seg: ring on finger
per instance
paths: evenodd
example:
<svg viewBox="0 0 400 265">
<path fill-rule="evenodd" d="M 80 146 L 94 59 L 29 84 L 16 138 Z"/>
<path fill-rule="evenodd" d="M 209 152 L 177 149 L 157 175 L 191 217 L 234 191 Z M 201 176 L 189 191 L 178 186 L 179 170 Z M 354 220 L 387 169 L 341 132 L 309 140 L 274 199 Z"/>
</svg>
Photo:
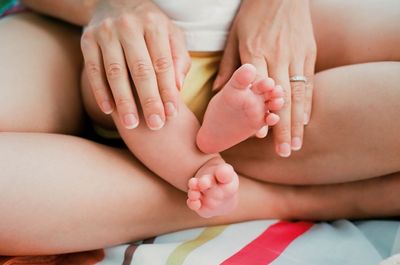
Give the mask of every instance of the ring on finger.
<svg viewBox="0 0 400 265">
<path fill-rule="evenodd" d="M 290 77 L 289 76 L 289 81 L 292 82 L 302 82 L 307 83 L 307 77 L 303 75 L 294 75 Z"/>
</svg>

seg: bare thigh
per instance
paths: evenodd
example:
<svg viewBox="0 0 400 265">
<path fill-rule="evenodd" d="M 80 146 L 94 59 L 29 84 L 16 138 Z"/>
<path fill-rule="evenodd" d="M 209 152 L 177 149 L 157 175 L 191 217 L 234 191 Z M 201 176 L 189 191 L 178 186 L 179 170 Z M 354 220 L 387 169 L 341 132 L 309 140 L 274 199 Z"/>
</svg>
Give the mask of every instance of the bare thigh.
<svg viewBox="0 0 400 265">
<path fill-rule="evenodd" d="M 277 157 L 273 152 L 272 140 L 267 139 L 263 141 L 252 139 L 226 152 L 225 156 L 229 162 L 233 164 L 239 172 L 258 179 L 281 183 L 302 184 L 313 184 L 345 182 L 381 176 L 400 171 L 400 141 L 398 135 L 400 128 L 398 116 L 400 109 L 398 102 L 400 98 L 400 63 L 383 61 L 400 61 L 400 2 L 396 0 L 364 0 L 347 1 L 343 0 L 313 0 L 311 6 L 313 22 L 318 50 L 316 71 L 331 69 L 316 74 L 312 118 L 306 129 L 303 149 L 287 159 Z M 351 65 L 346 67 L 334 68 L 345 65 Z"/>
<path fill-rule="evenodd" d="M 314 0 L 311 3 L 312 17 L 317 45 L 318 52 L 316 69 L 318 71 L 344 65 L 380 61 L 400 61 L 400 1 L 395 0 Z"/>
<path fill-rule="evenodd" d="M 364 179 L 386 175 L 400 171 L 400 140 L 399 136 L 400 126 L 399 114 L 400 110 L 400 74 L 400 62 L 378 62 L 357 65 L 345 66 L 324 71 L 316 74 L 312 118 L 305 130 L 304 147 L 289 158 L 281 158 L 274 154 L 273 142 L 268 138 L 264 139 L 251 139 L 224 153 L 226 160 L 234 166 L 236 170 L 244 175 L 271 182 L 291 184 L 317 184 L 338 183 Z"/>
<path fill-rule="evenodd" d="M 81 69 L 81 54 L 79 44 L 79 29 L 60 22 L 42 17 L 33 13 L 26 13 L 5 18 L 0 21 L 0 33 L 2 37 L 0 53 L 1 62 L 0 69 L 0 131 L 20 131 L 67 133 L 76 133 L 81 127 L 83 115 L 79 90 L 79 76 Z"/>
</svg>

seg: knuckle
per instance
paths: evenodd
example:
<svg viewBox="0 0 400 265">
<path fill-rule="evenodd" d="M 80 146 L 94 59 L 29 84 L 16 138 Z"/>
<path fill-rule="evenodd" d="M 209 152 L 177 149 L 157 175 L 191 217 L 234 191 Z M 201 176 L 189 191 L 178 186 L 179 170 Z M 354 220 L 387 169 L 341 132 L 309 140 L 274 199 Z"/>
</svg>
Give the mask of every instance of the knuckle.
<svg viewBox="0 0 400 265">
<path fill-rule="evenodd" d="M 134 79 L 148 79 L 152 76 L 153 70 L 152 66 L 149 64 L 143 61 L 138 61 L 134 63 L 132 71 L 133 72 L 132 74 Z"/>
<path fill-rule="evenodd" d="M 247 40 L 243 43 L 240 46 L 240 53 L 243 53 L 254 58 L 264 58 L 263 54 L 264 52 L 264 48 L 262 43 L 263 43 L 260 38 L 254 38 L 256 39 L 251 39 Z"/>
<path fill-rule="evenodd" d="M 86 48 L 89 48 L 90 43 L 91 43 L 95 40 L 94 35 L 93 29 L 89 28 L 86 29 L 85 29 L 82 35 L 81 40 L 81 46 L 82 50 L 86 50 Z"/>
<path fill-rule="evenodd" d="M 297 83 L 293 83 L 292 86 L 292 92 L 291 90 L 292 97 L 292 101 L 298 103 L 304 101 L 305 95 L 305 89 L 304 84 Z"/>
<path fill-rule="evenodd" d="M 109 79 L 113 79 L 120 78 L 122 76 L 123 72 L 123 68 L 121 64 L 117 63 L 112 63 L 107 66 L 106 74 Z"/>
<path fill-rule="evenodd" d="M 143 100 L 142 106 L 144 109 L 148 109 L 158 107 L 159 103 L 159 99 L 156 97 L 148 97 Z"/>
<path fill-rule="evenodd" d="M 168 57 L 164 56 L 162 57 L 158 57 L 160 58 L 155 59 L 153 63 L 155 72 L 158 73 L 162 73 L 166 72 L 171 69 L 172 63 L 170 59 Z"/>
<path fill-rule="evenodd" d="M 122 14 L 117 20 L 117 22 L 118 26 L 122 29 L 130 29 L 132 27 L 133 21 L 131 16 L 127 14 Z"/>
<path fill-rule="evenodd" d="M 288 103 L 290 106 L 291 100 L 290 94 L 291 92 L 290 87 L 285 86 L 281 86 L 282 88 L 282 90 L 283 96 L 282 96 L 284 100 L 284 106 L 283 106 L 284 108 L 288 106 Z"/>
<path fill-rule="evenodd" d="M 92 87 L 93 94 L 94 94 L 96 99 L 100 99 L 98 100 L 104 99 L 106 98 L 106 94 L 103 88 L 98 86 L 94 87 Z"/>
<path fill-rule="evenodd" d="M 112 31 L 112 26 L 113 22 L 111 18 L 107 18 L 101 22 L 99 28 L 100 31 L 103 32 L 107 33 Z"/>
<path fill-rule="evenodd" d="M 287 124 L 285 124 L 280 126 L 277 132 L 280 138 L 283 139 L 289 139 L 291 135 L 291 129 L 289 125 Z"/>
<path fill-rule="evenodd" d="M 100 73 L 100 68 L 98 64 L 93 62 L 87 62 L 85 68 L 86 66 L 86 70 L 88 74 L 93 76 L 94 75 L 99 75 Z"/>
<path fill-rule="evenodd" d="M 175 89 L 171 89 L 170 87 L 160 87 L 160 94 L 163 100 L 165 101 L 169 101 L 175 98 L 175 97 L 174 93 Z"/>
<path fill-rule="evenodd" d="M 102 21 L 98 27 L 98 34 L 99 40 L 105 42 L 105 43 L 111 40 L 112 38 L 113 31 L 112 26 L 113 26 L 113 22 L 111 18 L 108 18 L 103 21 Z"/>
<path fill-rule="evenodd" d="M 292 125 L 293 131 L 297 132 L 298 134 L 301 133 L 304 126 L 304 125 L 303 121 L 297 120 L 296 121 L 292 121 Z"/>
<path fill-rule="evenodd" d="M 120 98 L 116 98 L 115 102 L 117 106 L 119 109 L 124 108 L 126 109 L 133 105 L 133 101 L 127 98 L 123 97 L 118 97 Z"/>
<path fill-rule="evenodd" d="M 149 11 L 144 14 L 144 23 L 152 25 L 157 24 L 159 23 L 161 18 L 160 13 L 152 11 Z"/>
<path fill-rule="evenodd" d="M 110 100 L 110 98 L 105 91 L 106 90 L 104 90 L 100 88 L 94 88 L 93 91 L 94 89 L 93 93 L 97 103 L 100 105 L 101 105 L 104 100 Z"/>
</svg>

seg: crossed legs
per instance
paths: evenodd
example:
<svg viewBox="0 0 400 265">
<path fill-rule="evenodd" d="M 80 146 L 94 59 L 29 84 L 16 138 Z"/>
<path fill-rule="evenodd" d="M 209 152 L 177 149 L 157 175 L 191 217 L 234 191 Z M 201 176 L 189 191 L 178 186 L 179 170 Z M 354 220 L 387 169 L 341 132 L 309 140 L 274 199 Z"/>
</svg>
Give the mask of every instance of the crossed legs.
<svg viewBox="0 0 400 265">
<path fill-rule="evenodd" d="M 366 160 L 357 167 L 376 165 L 381 166 L 378 171 L 362 176 L 365 172 L 346 171 L 344 181 L 371 178 L 345 183 L 296 187 L 292 186 L 271 184 L 242 177 L 238 209 L 228 216 L 210 219 L 201 219 L 186 208 L 184 194 L 156 178 L 125 151 L 112 148 L 74 137 L 49 134 L 15 133 L 16 129 L 10 125 L 19 125 L 19 131 L 62 132 L 79 132 L 79 125 L 68 122 L 82 119 L 71 106 L 79 106 L 72 95 L 70 100 L 56 101 L 65 105 L 64 112 L 59 112 L 52 101 L 42 101 L 40 96 L 51 95 L 59 86 L 43 86 L 44 92 L 26 94 L 36 83 L 33 78 L 30 83 L 20 84 L 8 75 L 3 75 L 5 65 L 1 65 L 1 101 L 12 102 L 22 94 L 27 103 L 41 102 L 41 111 L 20 109 L 20 104 L 8 104 L 7 112 L 1 111 L 0 130 L 7 133 L 0 133 L 0 165 L 3 171 L 0 177 L 0 192 L 3 198 L 0 202 L 2 217 L 0 221 L 0 253 L 12 255 L 61 253 L 103 247 L 179 229 L 197 226 L 265 218 L 292 218 L 313 219 L 356 218 L 399 215 L 400 205 L 397 194 L 400 187 L 400 173 L 395 173 L 382 177 L 378 175 L 396 171 L 398 141 L 390 128 L 395 125 L 399 113 L 392 101 L 397 101 L 398 78 L 388 76 L 398 74 L 398 63 L 381 63 L 367 71 L 368 66 L 353 66 L 352 71 L 361 71 L 363 79 L 349 79 L 344 85 L 351 83 L 352 91 L 361 90 L 370 95 L 374 95 L 372 88 L 364 83 L 366 75 L 372 83 L 382 83 L 382 76 L 370 73 L 382 71 L 385 76 L 384 88 L 393 88 L 377 94 L 381 97 L 372 106 L 381 108 L 385 114 L 377 127 L 375 119 L 357 118 L 360 123 L 354 123 L 346 109 L 357 107 L 357 102 L 352 95 L 337 92 L 338 83 L 322 89 L 325 84 L 348 77 L 347 71 L 321 73 L 316 82 L 316 87 L 314 116 L 306 132 L 309 138 L 299 156 L 284 160 L 275 157 L 268 160 L 273 171 L 273 164 L 279 165 L 277 172 L 288 172 L 279 181 L 286 178 L 288 183 L 293 182 L 288 176 L 295 173 L 294 169 L 311 168 L 322 161 L 329 168 L 351 159 L 357 164 L 359 157 L 365 159 L 366 150 L 380 158 L 380 162 Z M 249 142 L 247 151 L 237 151 L 242 159 L 252 157 L 260 162 L 256 166 L 265 165 L 268 148 L 256 149 Z M 61 59 L 55 64 L 37 60 L 43 63 L 41 70 L 62 69 L 63 58 L 47 49 L 48 40 L 44 39 L 41 44 L 52 59 Z M 343 137 L 340 146 L 350 146 L 353 152 L 339 152 L 337 156 L 332 156 L 338 146 L 333 144 L 329 149 L 318 146 L 323 143 L 327 144 L 338 136 Z M 29 49 L 20 42 L 4 42 L 4 50 L 19 49 L 32 55 Z M 359 117 L 370 117 L 371 107 L 360 104 L 356 112 Z M 14 53 L 13 60 L 30 69 L 26 59 L 26 54 Z M 240 171 L 249 172 L 248 162 L 235 161 Z M 397 54 L 393 51 L 389 57 L 382 56 L 382 60 L 398 60 Z M 322 183 L 315 171 L 309 182 Z M 340 110 L 329 102 L 333 97 L 342 105 Z M 44 20 L 36 18 L 42 28 L 52 27 Z M 332 117 L 337 120 L 324 125 L 323 118 Z M 47 127 L 32 128 L 32 120 Z M 337 160 L 323 159 L 325 150 L 329 150 L 328 155 Z M 78 82 L 79 72 L 68 77 Z M 17 26 L 18 17 L 7 22 Z M 66 86 L 64 92 L 79 93 Z M 236 160 L 232 154 L 227 153 L 227 159 Z M 393 156 L 384 156 L 383 148 Z M 0 30 L 9 30 L 10 24 L 6 29 L 0 24 Z M 33 112 L 35 119 L 26 115 Z M 342 130 L 334 125 L 343 124 Z M 12 117 L 26 118 L 18 121 Z M 358 133 L 357 137 L 352 136 L 353 131 Z M 371 139 L 375 136 L 383 141 Z M 256 152 L 266 155 L 262 158 Z M 317 92 L 320 86 L 323 93 Z M 364 129 L 357 130 L 361 124 Z M 364 170 L 376 170 L 368 167 Z M 307 171 L 301 171 L 305 177 Z M 53 32 L 50 36 L 58 36 Z M 313 155 L 315 150 L 321 151 Z"/>
</svg>

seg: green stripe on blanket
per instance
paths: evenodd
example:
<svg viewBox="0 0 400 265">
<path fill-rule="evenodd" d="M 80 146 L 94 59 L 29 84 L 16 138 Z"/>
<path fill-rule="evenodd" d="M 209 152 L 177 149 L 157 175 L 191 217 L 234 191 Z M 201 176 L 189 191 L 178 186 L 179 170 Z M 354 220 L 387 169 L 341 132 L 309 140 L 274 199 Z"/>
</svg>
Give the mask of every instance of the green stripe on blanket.
<svg viewBox="0 0 400 265">
<path fill-rule="evenodd" d="M 211 240 L 215 238 L 223 232 L 227 227 L 227 225 L 221 226 L 209 227 L 205 228 L 201 234 L 196 238 L 192 240 L 186 242 L 178 246 L 170 255 L 167 260 L 166 265 L 182 265 L 187 256 L 194 250 L 199 247 Z"/>
</svg>

